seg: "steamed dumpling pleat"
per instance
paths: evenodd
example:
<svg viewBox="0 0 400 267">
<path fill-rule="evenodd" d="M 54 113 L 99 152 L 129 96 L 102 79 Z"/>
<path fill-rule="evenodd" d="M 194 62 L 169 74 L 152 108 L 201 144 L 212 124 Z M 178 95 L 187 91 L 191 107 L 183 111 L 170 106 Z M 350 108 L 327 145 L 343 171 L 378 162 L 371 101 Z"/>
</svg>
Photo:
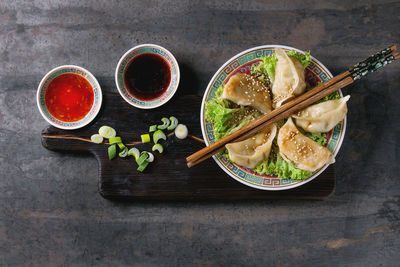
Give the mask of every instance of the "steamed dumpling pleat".
<svg viewBox="0 0 400 267">
<path fill-rule="evenodd" d="M 272 109 L 271 100 L 268 88 L 262 84 L 259 80 L 249 75 L 240 73 L 232 76 L 224 87 L 221 97 L 229 100 L 239 105 L 247 106 L 251 106 L 260 111 L 264 113 L 269 113 Z"/>
<path fill-rule="evenodd" d="M 275 124 L 273 124 L 266 128 L 261 132 L 245 140 L 238 142 L 227 144 L 226 147 L 228 151 L 230 159 L 234 162 L 240 165 L 251 169 L 255 167 L 259 162 L 267 160 L 269 156 L 272 144 L 272 142 L 276 136 L 277 128 Z"/>
<path fill-rule="evenodd" d="M 347 111 L 347 106 L 346 102 L 349 100 L 350 96 L 347 96 L 342 98 L 334 100 L 330 100 L 317 104 L 310 106 L 294 115 L 293 116 L 295 119 L 296 125 L 304 129 L 305 131 L 313 133 L 318 132 L 327 132 L 333 129 L 339 122 L 343 120 L 346 115 Z"/>
<path fill-rule="evenodd" d="M 277 48 L 275 51 L 276 56 L 278 60 L 277 61 L 275 69 L 275 79 L 273 83 L 272 89 L 273 97 L 273 106 L 276 108 L 280 107 L 284 102 L 294 97 L 303 93 L 306 87 L 305 77 L 305 73 L 303 65 L 295 58 L 289 56 L 281 49 Z"/>
<path fill-rule="evenodd" d="M 313 172 L 321 168 L 326 164 L 330 164 L 334 162 L 334 156 L 327 148 L 320 145 L 309 138 L 300 133 L 294 124 L 291 118 L 289 118 L 283 127 L 279 131 L 277 140 L 281 156 L 287 161 L 291 162 L 298 168 L 304 170 Z"/>
</svg>

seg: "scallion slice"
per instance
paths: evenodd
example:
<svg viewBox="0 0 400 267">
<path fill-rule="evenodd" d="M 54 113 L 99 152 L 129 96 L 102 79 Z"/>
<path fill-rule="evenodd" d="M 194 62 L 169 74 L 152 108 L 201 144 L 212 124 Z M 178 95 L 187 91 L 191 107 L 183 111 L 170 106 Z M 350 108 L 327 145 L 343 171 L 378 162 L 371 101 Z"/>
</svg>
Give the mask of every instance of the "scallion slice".
<svg viewBox="0 0 400 267">
<path fill-rule="evenodd" d="M 93 134 L 91 137 L 91 141 L 94 143 L 99 144 L 103 142 L 103 137 L 99 134 Z"/>
<path fill-rule="evenodd" d="M 145 134 L 141 135 L 141 137 L 142 143 L 146 143 L 150 142 L 150 135 L 148 134 Z"/>
<path fill-rule="evenodd" d="M 176 127 L 175 132 L 175 134 L 177 138 L 181 139 L 185 139 L 186 138 L 188 134 L 188 130 L 186 126 L 187 125 L 181 124 L 180 124 Z"/>
<path fill-rule="evenodd" d="M 114 144 L 108 147 L 108 155 L 110 160 L 113 160 L 111 159 L 115 158 L 116 154 L 116 145 Z"/>
<path fill-rule="evenodd" d="M 147 161 L 149 162 L 153 162 L 154 160 L 154 155 L 152 153 L 145 151 L 149 154 L 148 155 Z"/>
<path fill-rule="evenodd" d="M 121 142 L 116 144 L 119 146 L 120 150 L 123 150 L 127 147 Z"/>
<path fill-rule="evenodd" d="M 143 163 L 138 166 L 137 170 L 141 172 L 143 172 L 149 163 L 149 162 L 145 160 Z"/>
<path fill-rule="evenodd" d="M 138 159 L 140 155 L 140 151 L 136 148 L 135 147 L 130 149 L 129 148 L 128 155 L 130 156 L 134 156 L 136 161 L 137 159 L 138 161 Z"/>
<path fill-rule="evenodd" d="M 167 130 L 173 130 L 177 127 L 178 123 L 178 119 L 176 117 L 172 116 L 168 119 L 170 120 L 170 124 L 167 128 Z"/>
<path fill-rule="evenodd" d="M 137 161 L 137 164 L 140 165 L 147 160 L 149 156 L 147 152 L 145 151 L 143 151 L 140 155 L 140 156 Z"/>
<path fill-rule="evenodd" d="M 112 128 L 108 126 L 102 126 L 101 128 L 100 126 L 99 133 L 102 137 L 107 138 L 109 139 L 114 137 L 116 136 L 116 132 L 115 129 Z"/>
<path fill-rule="evenodd" d="M 149 132 L 153 132 L 157 130 L 157 125 L 151 125 L 149 128 Z"/>
<path fill-rule="evenodd" d="M 112 144 L 121 143 L 122 141 L 121 142 L 121 137 L 114 137 L 109 139 L 109 143 Z"/>
<path fill-rule="evenodd" d="M 160 144 L 156 144 L 152 147 L 152 151 L 156 151 L 156 149 L 159 153 L 163 153 L 163 146 Z"/>
<path fill-rule="evenodd" d="M 157 128 L 161 130 L 163 130 L 167 128 L 170 124 L 170 122 L 168 118 L 165 117 L 160 120 L 164 123 L 162 125 L 158 125 Z"/>
<path fill-rule="evenodd" d="M 125 148 L 119 153 L 119 157 L 126 157 L 128 154 L 128 148 L 127 147 L 123 147 Z"/>
<path fill-rule="evenodd" d="M 153 137 L 153 141 L 156 145 L 160 139 L 166 140 L 167 139 L 165 134 L 162 132 L 164 131 L 158 130 L 155 133 L 154 131 Z"/>
</svg>

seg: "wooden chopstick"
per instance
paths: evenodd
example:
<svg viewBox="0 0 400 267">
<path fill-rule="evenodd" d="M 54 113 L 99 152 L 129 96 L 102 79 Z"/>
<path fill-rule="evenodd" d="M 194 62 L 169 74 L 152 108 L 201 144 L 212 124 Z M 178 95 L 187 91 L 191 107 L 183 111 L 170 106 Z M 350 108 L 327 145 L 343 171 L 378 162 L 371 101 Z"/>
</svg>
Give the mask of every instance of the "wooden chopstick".
<svg viewBox="0 0 400 267">
<path fill-rule="evenodd" d="M 392 54 L 392 52 L 396 50 L 396 46 L 395 45 L 383 50 L 361 62 L 355 65 L 349 70 L 339 75 L 324 83 L 319 85 L 267 114 L 264 115 L 238 130 L 229 135 L 222 138 L 216 142 L 200 150 L 186 158 L 188 167 L 191 167 L 201 162 L 224 149 L 226 144 L 243 140 L 260 131 L 269 125 L 289 116 L 295 112 L 305 108 L 320 99 L 354 82 L 354 81 L 363 77 L 368 73 L 372 72 L 391 62 L 399 57 L 398 52 Z"/>
</svg>

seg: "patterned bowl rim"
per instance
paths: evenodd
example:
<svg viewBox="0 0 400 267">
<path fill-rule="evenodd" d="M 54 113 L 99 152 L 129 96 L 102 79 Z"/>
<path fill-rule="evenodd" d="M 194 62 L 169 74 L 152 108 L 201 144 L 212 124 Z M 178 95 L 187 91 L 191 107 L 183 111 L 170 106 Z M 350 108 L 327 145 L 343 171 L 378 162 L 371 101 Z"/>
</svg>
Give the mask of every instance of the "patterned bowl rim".
<svg viewBox="0 0 400 267">
<path fill-rule="evenodd" d="M 126 102 L 135 107 L 143 109 L 151 109 L 156 108 L 163 105 L 169 101 L 173 97 L 177 90 L 179 85 L 180 79 L 180 70 L 179 65 L 176 59 L 172 53 L 168 50 L 160 45 L 152 44 L 142 44 L 134 47 L 125 52 L 123 56 L 120 59 L 117 65 L 115 72 L 115 80 L 117 89 L 119 93 Z M 175 66 L 176 70 L 176 83 L 171 92 L 169 96 L 162 101 L 156 104 L 151 106 L 141 105 L 133 102 L 128 98 L 125 95 L 119 85 L 118 80 L 118 73 L 125 58 L 129 56 L 132 52 L 139 49 L 145 47 L 152 47 L 157 48 L 167 53 L 172 60 Z M 140 101 L 148 103 L 155 101 L 154 99 L 150 101 L 140 100 Z M 169 86 L 165 92 L 171 90 L 172 82 Z M 158 98 L 156 100 L 161 98 L 164 93 Z M 137 99 L 133 96 L 131 95 L 132 98 Z M 159 55 L 163 57 L 165 56 Z"/>
<path fill-rule="evenodd" d="M 47 73 L 42 79 L 38 86 L 36 98 L 38 108 L 43 118 L 49 123 L 53 126 L 60 129 L 68 130 L 72 130 L 81 128 L 87 125 L 92 122 L 99 112 L 101 108 L 102 102 L 102 91 L 100 85 L 94 75 L 86 69 L 82 67 L 74 65 L 63 65 L 54 68 Z M 88 112 L 92 115 L 87 119 L 83 121 L 85 122 L 76 121 L 77 125 L 73 126 L 65 126 L 57 124 L 48 118 L 48 116 L 43 112 L 42 107 L 40 103 L 40 94 L 43 89 L 43 86 L 47 81 L 52 74 L 57 71 L 64 69 L 75 69 L 80 71 L 84 73 L 92 79 L 96 86 L 94 89 L 92 85 L 93 90 L 98 89 L 98 104 L 95 106 L 95 101 L 91 109 L 95 107 L 96 109 L 94 112 Z M 55 77 L 51 78 L 54 79 Z"/>
<path fill-rule="evenodd" d="M 208 93 L 212 86 L 213 82 L 222 70 L 229 64 L 234 60 L 247 53 L 257 50 L 261 49 L 274 48 L 281 48 L 298 51 L 298 52 L 305 53 L 302 50 L 288 46 L 284 45 L 263 45 L 261 46 L 253 47 L 237 54 L 225 62 L 216 72 L 211 79 L 206 89 L 202 100 L 200 114 L 200 118 L 202 134 L 207 147 L 209 143 L 206 136 L 203 113 L 204 114 L 205 103 Z M 305 180 L 298 183 L 293 184 L 282 187 L 264 187 L 249 183 L 241 179 L 229 172 L 227 168 L 219 161 L 215 155 L 212 157 L 222 170 L 230 176 L 239 182 L 248 186 L 258 189 L 270 191 L 276 191 L 292 189 L 305 184 L 311 181 L 320 175 L 329 165 L 329 164 L 324 165 L 320 170 L 310 177 Z M 333 153 L 335 157 L 339 151 L 343 141 L 345 135 L 347 122 L 347 117 L 346 115 L 343 121 L 343 126 L 341 134 L 340 139 L 334 152 Z M 311 55 L 312 60 L 319 64 L 329 75 L 329 79 L 333 77 L 332 73 L 318 60 Z M 342 91 L 340 89 L 339 92 L 340 96 L 343 97 Z"/>
</svg>

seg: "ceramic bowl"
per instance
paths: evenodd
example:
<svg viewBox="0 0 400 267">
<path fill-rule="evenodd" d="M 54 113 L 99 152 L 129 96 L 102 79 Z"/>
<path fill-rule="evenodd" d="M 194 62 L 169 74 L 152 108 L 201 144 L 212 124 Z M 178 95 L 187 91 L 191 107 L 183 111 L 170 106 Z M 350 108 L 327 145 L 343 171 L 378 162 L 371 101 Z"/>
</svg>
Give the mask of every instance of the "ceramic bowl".
<svg viewBox="0 0 400 267">
<path fill-rule="evenodd" d="M 101 88 L 96 78 L 87 70 L 81 67 L 73 65 L 65 65 L 54 68 L 50 71 L 44 76 L 39 85 L 37 91 L 37 104 L 40 112 L 44 119 L 49 123 L 55 127 L 62 129 L 69 130 L 77 129 L 85 126 L 91 122 L 97 115 L 100 110 L 102 102 L 102 93 Z M 86 79 L 90 84 L 93 90 L 94 95 L 94 99 L 93 104 L 89 112 L 81 119 L 77 121 L 72 122 L 68 122 L 62 121 L 54 117 L 48 110 L 45 103 L 45 94 L 48 87 L 51 81 L 62 74 L 71 73 L 79 75 Z"/>
<path fill-rule="evenodd" d="M 261 61 L 260 57 L 268 56 L 274 53 L 274 49 L 278 47 L 286 51 L 291 50 L 295 50 L 304 53 L 303 51 L 291 47 L 279 45 L 266 45 L 249 49 L 238 54 L 227 61 L 214 75 L 208 85 L 203 98 L 200 117 L 202 132 L 206 145 L 216 142 L 214 133 L 213 124 L 205 120 L 205 103 L 210 100 L 216 97 L 216 92 L 221 85 L 226 84 L 231 76 L 237 73 L 245 73 L 250 74 L 252 65 L 257 64 Z M 290 178 L 288 179 L 275 176 L 261 175 L 252 170 L 231 162 L 218 154 L 213 157 L 217 164 L 230 176 L 236 180 L 248 186 L 259 189 L 266 190 L 282 190 L 294 188 L 300 186 L 313 180 L 325 170 L 328 166 L 327 164 L 312 174 L 310 177 L 302 181 L 297 181 Z M 305 71 L 305 75 L 306 81 L 309 85 L 314 86 L 321 82 L 325 82 L 333 77 L 329 70 L 319 61 L 312 57 L 312 61 Z M 336 125 L 327 135 L 326 147 L 336 156 L 342 143 L 344 137 L 346 126 L 346 118 Z M 340 90 L 339 95 L 343 96 Z"/>
<path fill-rule="evenodd" d="M 115 73 L 115 80 L 117 88 L 119 92 L 123 99 L 131 105 L 143 109 L 150 109 L 158 107 L 164 104 L 170 100 L 173 96 L 177 90 L 179 84 L 180 78 L 180 70 L 177 62 L 174 56 L 166 49 L 158 45 L 152 44 L 143 44 L 135 47 L 129 50 L 122 56 L 117 65 Z M 124 80 L 124 75 L 129 65 L 134 59 L 137 56 L 146 53 L 157 54 L 164 58 L 168 64 L 170 68 L 171 74 L 171 79 L 169 84 L 165 92 L 158 97 L 154 99 L 150 100 L 141 100 L 132 95 L 126 87 Z"/>
</svg>

